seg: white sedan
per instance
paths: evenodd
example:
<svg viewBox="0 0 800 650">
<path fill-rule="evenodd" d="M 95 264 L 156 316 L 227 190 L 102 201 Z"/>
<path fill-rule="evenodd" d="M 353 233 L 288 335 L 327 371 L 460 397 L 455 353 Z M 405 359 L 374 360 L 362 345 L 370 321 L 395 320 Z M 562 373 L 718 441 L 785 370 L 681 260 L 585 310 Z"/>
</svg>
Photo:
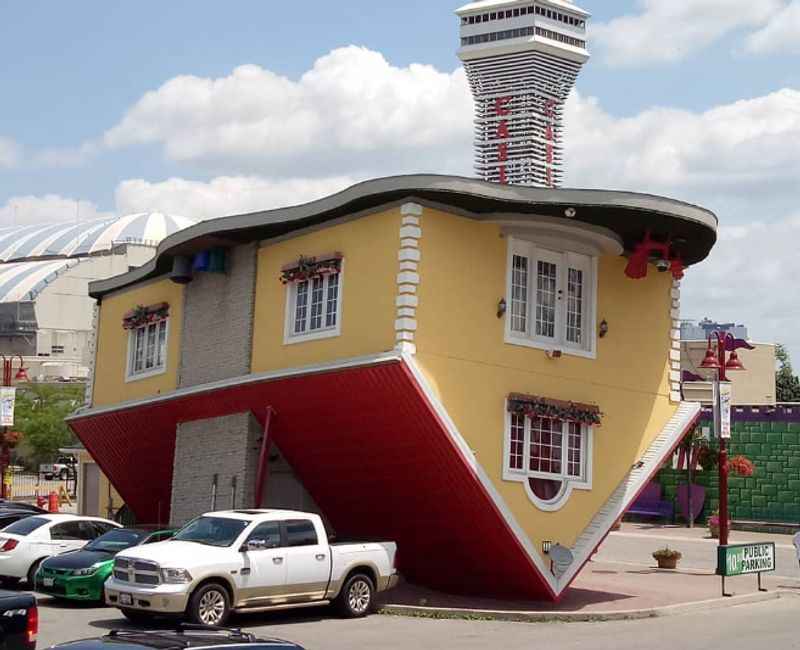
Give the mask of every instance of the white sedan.
<svg viewBox="0 0 800 650">
<path fill-rule="evenodd" d="M 6 587 L 14 585 L 24 578 L 31 584 L 41 562 L 48 557 L 81 548 L 90 541 L 114 528 L 120 527 L 118 523 L 100 518 L 55 513 L 30 516 L 13 523 L 0 531 L 0 583 Z"/>
</svg>

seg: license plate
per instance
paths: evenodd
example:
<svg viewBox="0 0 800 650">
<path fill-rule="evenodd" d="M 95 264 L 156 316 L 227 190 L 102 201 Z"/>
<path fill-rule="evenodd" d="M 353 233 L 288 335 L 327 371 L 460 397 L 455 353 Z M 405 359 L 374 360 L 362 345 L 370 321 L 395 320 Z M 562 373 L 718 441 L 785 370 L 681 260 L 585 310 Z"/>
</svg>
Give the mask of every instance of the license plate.
<svg viewBox="0 0 800 650">
<path fill-rule="evenodd" d="M 119 597 L 119 604 L 122 605 L 131 605 L 133 604 L 133 600 L 131 595 L 129 594 L 120 594 Z"/>
<path fill-rule="evenodd" d="M 54 579 L 52 578 L 43 578 L 43 586 L 46 587 L 50 587 L 54 586 Z"/>
</svg>

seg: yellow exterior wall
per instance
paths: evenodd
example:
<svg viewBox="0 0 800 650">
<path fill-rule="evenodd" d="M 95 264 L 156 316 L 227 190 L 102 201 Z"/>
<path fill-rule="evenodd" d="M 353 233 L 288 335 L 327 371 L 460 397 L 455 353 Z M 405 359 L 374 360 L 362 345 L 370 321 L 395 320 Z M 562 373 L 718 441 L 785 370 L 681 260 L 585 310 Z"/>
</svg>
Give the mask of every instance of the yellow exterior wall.
<svg viewBox="0 0 800 650">
<path fill-rule="evenodd" d="M 183 317 L 183 287 L 167 279 L 132 287 L 104 298 L 100 306 L 98 321 L 96 360 L 93 393 L 93 406 L 102 406 L 156 395 L 173 390 L 177 387 L 177 375 L 180 357 L 181 332 Z M 150 305 L 165 301 L 170 305 L 167 351 L 167 369 L 161 375 L 125 382 L 127 363 L 129 332 L 122 327 L 123 315 L 137 305 Z"/>
<path fill-rule="evenodd" d="M 504 344 L 505 320 L 496 316 L 498 300 L 506 295 L 507 239 L 501 236 L 500 227 L 425 208 L 422 225 L 417 343 L 418 359 L 447 410 L 500 493 L 538 549 L 542 540 L 552 540 L 570 546 L 672 415 L 676 407 L 669 402 L 669 375 L 671 276 L 651 271 L 645 280 L 631 280 L 624 275 L 625 258 L 605 257 L 599 260 L 597 323 L 605 319 L 610 326 L 606 338 L 597 338 L 597 359 L 565 355 L 559 359 L 548 360 L 543 350 Z M 556 512 L 542 512 L 529 500 L 522 483 L 502 481 L 505 399 L 512 391 L 600 405 L 604 422 L 594 433 L 591 491 L 575 489 L 565 505 Z"/>
<path fill-rule="evenodd" d="M 401 220 L 400 210 L 396 208 L 264 246 L 259 250 L 256 290 L 252 369 L 253 373 L 302 366 L 391 350 L 394 346 L 395 299 L 397 291 L 396 278 L 398 271 L 399 232 Z M 295 261 L 302 255 L 307 257 L 327 254 L 340 251 L 344 257 L 340 293 L 342 311 L 341 334 L 335 337 L 289 344 L 283 343 L 288 290 L 279 280 L 282 267 Z"/>
</svg>

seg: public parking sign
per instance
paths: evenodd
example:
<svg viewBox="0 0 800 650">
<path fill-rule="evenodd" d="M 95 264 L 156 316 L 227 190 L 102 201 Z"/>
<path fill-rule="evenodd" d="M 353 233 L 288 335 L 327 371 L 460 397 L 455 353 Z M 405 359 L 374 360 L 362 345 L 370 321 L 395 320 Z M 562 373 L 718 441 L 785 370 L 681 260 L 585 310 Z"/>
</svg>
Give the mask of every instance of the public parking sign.
<svg viewBox="0 0 800 650">
<path fill-rule="evenodd" d="M 776 567 L 775 548 L 775 542 L 764 542 L 762 543 L 754 543 L 722 546 L 718 546 L 718 556 L 717 573 L 724 577 L 728 577 L 741 575 L 774 571 Z"/>
</svg>

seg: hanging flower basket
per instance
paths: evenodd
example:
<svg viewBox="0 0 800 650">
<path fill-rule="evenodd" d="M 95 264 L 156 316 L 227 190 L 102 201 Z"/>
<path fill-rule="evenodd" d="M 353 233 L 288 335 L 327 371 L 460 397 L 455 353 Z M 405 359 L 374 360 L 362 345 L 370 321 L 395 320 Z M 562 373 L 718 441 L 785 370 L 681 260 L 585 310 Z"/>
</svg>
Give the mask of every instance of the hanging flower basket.
<svg viewBox="0 0 800 650">
<path fill-rule="evenodd" d="M 753 462 L 743 455 L 738 455 L 728 460 L 728 468 L 740 477 L 749 477 L 753 476 L 755 469 Z"/>
<path fill-rule="evenodd" d="M 283 284 L 287 284 L 293 282 L 301 282 L 340 272 L 342 257 L 341 253 L 333 253 L 335 254 L 319 257 L 321 258 L 300 256 L 298 261 L 288 265 L 282 269 L 280 279 Z"/>
<path fill-rule="evenodd" d="M 520 394 L 510 394 L 508 400 L 508 406 L 509 412 L 519 415 L 524 415 L 528 417 L 540 417 L 557 419 L 596 427 L 601 425 L 602 414 L 596 405 L 583 404 Z"/>
<path fill-rule="evenodd" d="M 9 430 L 2 434 L 2 441 L 10 447 L 15 447 L 21 439 L 21 432 L 17 431 Z"/>
<path fill-rule="evenodd" d="M 169 315 L 169 304 L 165 302 L 160 303 L 148 306 L 138 305 L 126 313 L 123 317 L 123 328 L 128 330 L 137 328 L 150 323 L 166 319 Z"/>
</svg>

